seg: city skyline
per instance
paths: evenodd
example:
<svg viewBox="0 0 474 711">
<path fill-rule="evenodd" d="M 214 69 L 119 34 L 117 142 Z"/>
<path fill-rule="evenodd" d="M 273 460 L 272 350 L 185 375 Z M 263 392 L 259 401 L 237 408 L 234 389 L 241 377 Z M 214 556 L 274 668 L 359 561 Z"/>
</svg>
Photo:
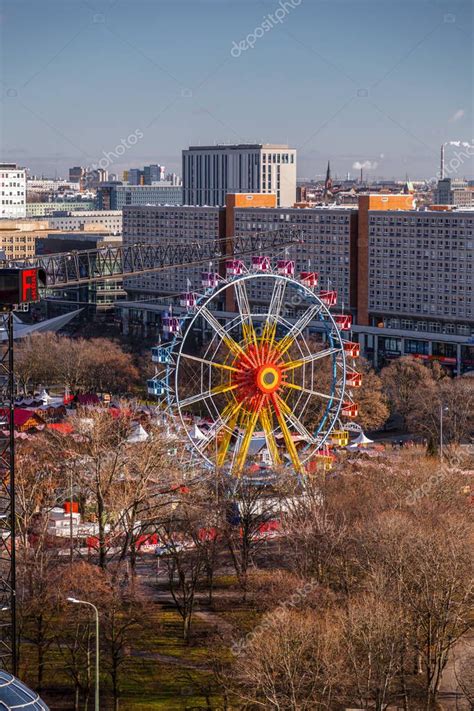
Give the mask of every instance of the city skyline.
<svg viewBox="0 0 474 711">
<path fill-rule="evenodd" d="M 118 0 L 33 3 L 5 1 L 2 8 L 1 29 L 3 37 L 2 92 L 4 118 L 0 158 L 29 168 L 31 173 L 64 176 L 71 165 L 97 165 L 104 155 L 117 153 L 107 170 L 120 175 L 125 168 L 159 161 L 171 171 L 181 173 L 181 149 L 200 144 L 255 142 L 287 143 L 298 151 L 298 180 L 321 177 L 329 157 L 334 174 L 356 176 L 362 164 L 367 178 L 437 178 L 440 144 L 449 141 L 472 141 L 471 67 L 469 57 L 472 38 L 472 5 L 462 0 L 428 3 L 359 3 L 292 0 L 273 2 L 128 3 Z M 463 159 L 452 177 L 473 177 L 473 156 Z M 447 164 L 457 151 L 447 149 Z"/>
</svg>

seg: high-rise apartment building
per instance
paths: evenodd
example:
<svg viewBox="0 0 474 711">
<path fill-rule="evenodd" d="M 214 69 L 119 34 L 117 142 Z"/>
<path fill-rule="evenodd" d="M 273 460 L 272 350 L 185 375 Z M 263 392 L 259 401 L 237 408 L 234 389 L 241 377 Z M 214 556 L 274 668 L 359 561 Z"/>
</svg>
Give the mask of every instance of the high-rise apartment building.
<svg viewBox="0 0 474 711">
<path fill-rule="evenodd" d="M 0 163 L 0 218 L 20 218 L 26 216 L 26 170 L 17 166 L 16 164 L 4 163 Z"/>
<path fill-rule="evenodd" d="M 294 204 L 296 197 L 296 150 L 285 145 L 273 144 L 241 144 L 237 145 L 193 146 L 182 152 L 183 195 L 184 205 L 195 205 L 224 206 L 227 193 L 257 193 L 276 194 L 277 206 L 288 207 Z"/>
<path fill-rule="evenodd" d="M 299 269 L 318 272 L 321 289 L 336 290 L 338 294 L 338 303 L 344 305 L 346 311 L 355 306 L 356 291 L 354 287 L 355 279 L 355 271 L 357 267 L 356 247 L 357 231 L 357 209 L 349 207 L 321 207 L 309 209 L 291 208 L 245 207 L 234 207 L 233 213 L 234 227 L 230 234 L 241 235 L 268 231 L 290 226 L 301 231 L 305 242 L 294 246 L 287 250 L 287 257 L 294 259 Z M 262 298 L 270 298 L 270 294 L 260 294 Z"/>
<path fill-rule="evenodd" d="M 178 186 L 173 186 L 166 183 L 162 183 L 157 185 L 123 185 L 120 181 L 111 182 L 101 184 L 97 191 L 97 205 L 98 209 L 111 210 L 120 210 L 127 206 L 142 205 L 182 205 L 182 188 Z"/>
<path fill-rule="evenodd" d="M 138 207 L 124 208 L 123 215 L 123 223 L 124 245 L 137 243 L 146 244 L 167 244 L 218 240 L 225 236 L 225 209 L 216 207 L 158 206 Z M 187 268 L 171 269 L 155 273 L 148 273 L 138 277 L 124 279 L 124 287 L 132 299 L 140 299 L 144 296 L 177 294 L 198 288 L 203 267 L 200 265 Z M 219 268 L 216 262 L 215 269 Z"/>
<path fill-rule="evenodd" d="M 445 210 L 413 210 L 413 196 L 405 194 L 360 195 L 358 207 L 322 206 L 306 208 L 277 208 L 274 195 L 235 194 L 227 196 L 227 207 L 138 207 L 124 209 L 124 243 L 145 242 L 155 244 L 228 238 L 236 235 L 253 234 L 290 226 L 299 229 L 304 242 L 287 249 L 287 257 L 295 259 L 297 271 L 314 270 L 319 274 L 319 288 L 338 291 L 337 311 L 352 312 L 354 320 L 351 338 L 360 342 L 363 354 L 378 367 L 401 355 L 410 354 L 424 360 L 436 360 L 458 373 L 474 369 L 474 211 L 458 209 Z M 179 304 L 179 294 L 190 291 L 201 292 L 201 265 L 137 277 L 127 282 L 126 289 L 133 302 L 125 301 L 120 306 L 125 322 L 138 324 L 150 333 L 159 332 L 160 316 L 170 303 Z M 265 303 L 270 296 L 261 290 L 253 292 L 249 286 L 249 299 L 256 304 Z M 222 306 L 230 312 L 234 306 L 230 301 Z"/>
</svg>

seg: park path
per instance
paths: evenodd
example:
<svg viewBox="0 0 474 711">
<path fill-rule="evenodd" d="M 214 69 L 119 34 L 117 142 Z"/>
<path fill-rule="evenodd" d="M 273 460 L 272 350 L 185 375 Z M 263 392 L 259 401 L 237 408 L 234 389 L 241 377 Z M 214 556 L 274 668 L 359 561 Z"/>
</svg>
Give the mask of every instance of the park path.
<svg viewBox="0 0 474 711">
<path fill-rule="evenodd" d="M 465 698 L 459 685 L 458 679 L 460 674 L 460 668 L 461 662 L 467 658 L 473 658 L 474 650 L 474 631 L 464 635 L 453 647 L 443 674 L 440 686 L 440 702 L 445 711 L 471 711 L 471 707 L 469 703 Z"/>
</svg>

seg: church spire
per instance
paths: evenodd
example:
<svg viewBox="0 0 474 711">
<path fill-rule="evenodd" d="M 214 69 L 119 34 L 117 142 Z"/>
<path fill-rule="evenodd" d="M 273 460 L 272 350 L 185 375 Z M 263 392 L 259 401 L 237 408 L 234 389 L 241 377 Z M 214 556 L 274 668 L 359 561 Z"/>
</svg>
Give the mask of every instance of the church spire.
<svg viewBox="0 0 474 711">
<path fill-rule="evenodd" d="M 330 161 L 328 160 L 326 175 L 326 177 L 324 187 L 324 191 L 323 195 L 325 200 L 332 196 L 333 182 L 332 182 L 330 165 Z"/>
<path fill-rule="evenodd" d="M 330 165 L 330 161 L 328 160 L 326 175 L 325 186 L 327 187 L 330 182 L 332 185 L 331 174 Z"/>
</svg>

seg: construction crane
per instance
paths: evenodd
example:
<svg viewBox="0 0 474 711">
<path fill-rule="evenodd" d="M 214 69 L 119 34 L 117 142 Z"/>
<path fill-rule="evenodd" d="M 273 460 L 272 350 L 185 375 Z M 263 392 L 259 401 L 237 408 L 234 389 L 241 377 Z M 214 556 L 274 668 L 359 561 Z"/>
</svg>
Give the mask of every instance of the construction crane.
<svg viewBox="0 0 474 711">
<path fill-rule="evenodd" d="M 139 243 L 125 246 L 105 246 L 90 250 L 78 251 L 31 257 L 23 260 L 0 261 L 0 267 L 43 268 L 46 274 L 48 288 L 59 288 L 112 279 L 116 279 L 174 268 L 196 266 L 234 256 L 239 258 L 256 254 L 265 254 L 272 256 L 275 252 L 302 241 L 300 231 L 293 228 L 284 228 L 275 230 L 239 236 L 199 241 L 189 243 L 183 239 L 168 241 L 162 245 L 155 245 Z"/>
<path fill-rule="evenodd" d="M 128 246 L 106 246 L 95 249 L 32 257 L 22 260 L 0 260 L 0 310 L 3 314 L 8 338 L 6 346 L 0 354 L 0 666 L 17 674 L 16 565 L 16 546 L 14 404 L 15 397 L 14 364 L 13 310 L 20 305 L 38 301 L 45 289 L 56 289 L 83 284 L 126 277 L 175 268 L 206 265 L 213 261 L 220 263 L 228 257 L 243 257 L 258 254 L 273 256 L 276 252 L 302 242 L 301 231 L 286 227 L 277 230 L 189 243 L 183 239 L 168 241 L 163 245 L 136 244 Z"/>
</svg>

